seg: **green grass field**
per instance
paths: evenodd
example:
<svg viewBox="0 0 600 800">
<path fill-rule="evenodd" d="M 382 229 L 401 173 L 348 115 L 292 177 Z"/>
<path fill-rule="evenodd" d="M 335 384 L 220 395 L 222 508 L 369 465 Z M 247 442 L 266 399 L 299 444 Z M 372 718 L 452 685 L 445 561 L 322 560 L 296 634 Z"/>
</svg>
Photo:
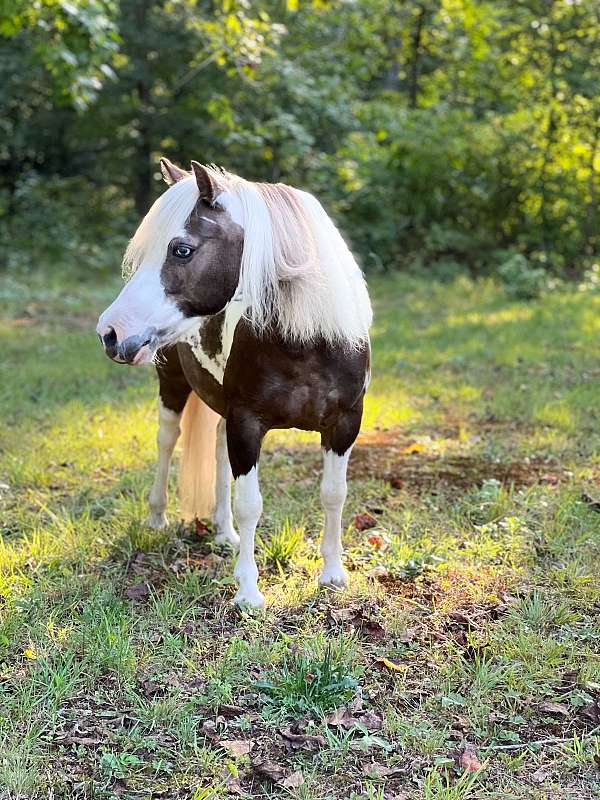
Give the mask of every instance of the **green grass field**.
<svg viewBox="0 0 600 800">
<path fill-rule="evenodd" d="M 573 289 L 527 303 L 511 301 L 493 284 L 460 279 L 448 285 L 400 276 L 375 280 L 374 370 L 361 439 L 352 460 L 345 537 L 352 588 L 340 594 L 317 590 L 320 511 L 318 441 L 312 435 L 281 431 L 267 439 L 261 467 L 265 512 L 261 522 L 258 555 L 266 613 L 243 613 L 233 607 L 232 556 L 213 547 L 211 534 L 178 525 L 174 490 L 169 531 L 153 532 L 143 525 L 155 454 L 155 380 L 151 369 L 118 367 L 103 356 L 94 333 L 95 318 L 117 292 L 118 283 L 70 282 L 48 287 L 36 274 L 24 281 L 2 280 L 0 526 L 0 798 L 220 798 L 230 796 L 399 800 L 459 800 L 470 798 L 553 800 L 600 797 L 600 295 Z"/>
</svg>

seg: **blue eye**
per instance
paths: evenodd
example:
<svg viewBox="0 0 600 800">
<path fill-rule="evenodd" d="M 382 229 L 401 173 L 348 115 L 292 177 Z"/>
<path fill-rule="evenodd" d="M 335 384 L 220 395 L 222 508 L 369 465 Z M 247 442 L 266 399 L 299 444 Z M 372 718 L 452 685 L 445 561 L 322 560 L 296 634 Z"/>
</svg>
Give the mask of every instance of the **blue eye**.
<svg viewBox="0 0 600 800">
<path fill-rule="evenodd" d="M 172 249 L 172 253 L 176 258 L 185 259 L 190 257 L 194 251 L 193 247 L 183 244 L 175 244 Z"/>
</svg>

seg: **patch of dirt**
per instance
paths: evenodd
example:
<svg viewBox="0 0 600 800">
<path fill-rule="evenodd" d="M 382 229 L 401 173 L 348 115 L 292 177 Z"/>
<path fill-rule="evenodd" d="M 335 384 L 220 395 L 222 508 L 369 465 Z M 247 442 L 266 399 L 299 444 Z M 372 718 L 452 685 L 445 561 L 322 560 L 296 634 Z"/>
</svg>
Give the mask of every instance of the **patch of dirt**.
<svg viewBox="0 0 600 800">
<path fill-rule="evenodd" d="M 411 492 L 424 493 L 441 490 L 446 492 L 461 491 L 480 485 L 486 480 L 495 479 L 506 485 L 525 486 L 540 483 L 556 484 L 569 477 L 569 472 L 553 460 L 535 457 L 518 461 L 502 462 L 449 448 L 450 452 L 419 444 L 395 429 L 361 435 L 354 449 L 349 465 L 349 478 L 373 477 L 387 481 L 396 489 L 405 488 Z"/>
</svg>

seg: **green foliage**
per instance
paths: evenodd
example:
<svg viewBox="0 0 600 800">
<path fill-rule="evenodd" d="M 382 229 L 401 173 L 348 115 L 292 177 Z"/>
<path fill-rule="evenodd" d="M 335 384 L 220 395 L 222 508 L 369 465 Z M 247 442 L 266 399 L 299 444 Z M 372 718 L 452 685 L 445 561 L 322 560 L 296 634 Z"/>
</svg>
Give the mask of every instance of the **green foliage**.
<svg viewBox="0 0 600 800">
<path fill-rule="evenodd" d="M 343 639 L 336 645 L 328 643 L 323 653 L 314 652 L 295 652 L 285 656 L 281 665 L 273 673 L 270 680 L 259 681 L 256 685 L 266 696 L 269 702 L 289 713 L 300 714 L 310 712 L 318 714 L 338 706 L 351 699 L 358 685 L 350 667 L 349 653 L 345 650 Z"/>
<path fill-rule="evenodd" d="M 517 299 L 531 299 L 539 296 L 548 284 L 548 275 L 542 267 L 532 267 L 526 257 L 519 253 L 514 253 L 505 260 L 498 269 L 498 274 L 505 287 L 507 294 Z"/>
<path fill-rule="evenodd" d="M 304 536 L 304 527 L 294 526 L 290 523 L 290 519 L 286 517 L 283 525 L 267 536 L 257 536 L 258 551 L 264 558 L 268 565 L 280 571 L 290 564 L 296 553 L 300 548 L 303 542 Z"/>
<path fill-rule="evenodd" d="M 546 274 L 581 275 L 600 248 L 597 191 L 600 140 L 597 43 L 600 27 L 595 0 L 514 3 L 477 0 L 429 0 L 404 5 L 393 0 L 291 4 L 272 3 L 199 5 L 192 0 L 164 4 L 153 0 L 44 0 L 38 3 L 12 2 L 1 20 L 0 114 L 0 202 L 6 218 L 1 235 L 22 245 L 22 231 L 41 221 L 40 237 L 55 225 L 54 244 L 81 253 L 81 262 L 99 264 L 107 242 L 130 230 L 161 188 L 156 162 L 163 153 L 185 164 L 191 157 L 221 163 L 252 178 L 290 182 L 318 193 L 346 232 L 367 270 L 432 269 L 437 276 L 451 278 L 461 269 L 489 273 L 498 269 L 497 250 L 514 254 L 501 267 L 501 277 L 516 297 L 531 298 L 541 291 Z M 46 186 L 54 198 L 49 207 Z"/>
</svg>

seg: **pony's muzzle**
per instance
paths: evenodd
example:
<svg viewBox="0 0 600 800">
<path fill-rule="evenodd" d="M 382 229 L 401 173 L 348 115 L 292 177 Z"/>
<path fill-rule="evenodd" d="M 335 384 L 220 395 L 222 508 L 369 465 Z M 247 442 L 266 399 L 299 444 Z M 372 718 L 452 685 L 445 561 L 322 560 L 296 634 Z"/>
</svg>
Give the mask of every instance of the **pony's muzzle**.
<svg viewBox="0 0 600 800">
<path fill-rule="evenodd" d="M 149 346 L 150 346 L 154 338 L 153 331 L 148 330 L 144 334 L 131 336 L 128 337 L 119 343 L 116 331 L 110 326 L 103 331 L 98 331 L 98 335 L 107 356 L 117 363 L 130 364 L 134 364 L 146 361 L 152 360 L 152 354 Z"/>
<path fill-rule="evenodd" d="M 110 326 L 103 332 L 98 331 L 98 336 L 107 356 L 113 359 L 118 355 L 118 341 L 116 331 Z"/>
</svg>

